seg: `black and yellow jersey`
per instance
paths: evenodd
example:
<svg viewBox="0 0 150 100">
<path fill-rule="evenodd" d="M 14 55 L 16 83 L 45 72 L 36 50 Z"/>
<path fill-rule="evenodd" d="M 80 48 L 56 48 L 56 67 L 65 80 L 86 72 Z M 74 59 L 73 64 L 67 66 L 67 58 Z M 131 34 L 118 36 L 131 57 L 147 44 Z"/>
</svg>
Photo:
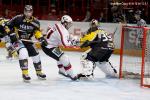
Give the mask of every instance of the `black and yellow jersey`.
<svg viewBox="0 0 150 100">
<path fill-rule="evenodd" d="M 19 39 L 23 39 L 30 40 L 32 36 L 34 36 L 38 39 L 42 37 L 42 34 L 40 30 L 40 22 L 36 18 L 32 16 L 30 19 L 26 19 L 24 15 L 22 14 L 20 15 L 18 15 L 13 18 L 8 22 L 9 28 L 10 28 L 12 32 L 17 32 L 17 33 L 19 37 Z"/>
<path fill-rule="evenodd" d="M 111 36 L 109 36 L 109 35 L 106 31 L 101 29 L 96 29 L 98 30 L 93 31 L 89 33 L 88 33 L 81 38 L 80 39 L 81 46 L 84 42 L 89 41 L 90 43 L 89 47 L 90 46 L 92 48 L 97 48 L 101 47 L 99 48 L 110 49 L 114 49 L 114 44 Z"/>
<path fill-rule="evenodd" d="M 7 25 L 8 20 L 4 19 L 1 19 L 0 22 L 0 38 L 2 38 L 7 35 L 10 30 L 9 29 Z"/>
</svg>

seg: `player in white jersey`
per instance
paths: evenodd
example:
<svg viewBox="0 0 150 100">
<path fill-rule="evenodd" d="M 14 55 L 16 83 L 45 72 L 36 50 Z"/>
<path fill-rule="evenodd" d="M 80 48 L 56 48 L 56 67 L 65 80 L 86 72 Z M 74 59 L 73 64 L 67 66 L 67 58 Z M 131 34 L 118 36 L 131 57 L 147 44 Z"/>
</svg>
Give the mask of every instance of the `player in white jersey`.
<svg viewBox="0 0 150 100">
<path fill-rule="evenodd" d="M 59 70 L 59 74 L 60 74 L 64 76 L 71 78 L 69 79 L 75 80 L 77 79 L 76 75 L 73 74 L 72 67 L 69 60 L 68 56 L 58 47 L 61 46 L 61 45 L 65 47 L 71 45 L 70 36 L 68 30 L 72 25 L 72 21 L 73 22 L 71 17 L 67 15 L 63 15 L 61 19 L 61 23 L 56 23 L 53 27 L 49 26 L 47 30 L 47 38 L 46 36 L 48 44 L 47 46 L 42 46 L 43 51 L 49 56 L 56 60 L 57 62 L 57 63 Z"/>
</svg>

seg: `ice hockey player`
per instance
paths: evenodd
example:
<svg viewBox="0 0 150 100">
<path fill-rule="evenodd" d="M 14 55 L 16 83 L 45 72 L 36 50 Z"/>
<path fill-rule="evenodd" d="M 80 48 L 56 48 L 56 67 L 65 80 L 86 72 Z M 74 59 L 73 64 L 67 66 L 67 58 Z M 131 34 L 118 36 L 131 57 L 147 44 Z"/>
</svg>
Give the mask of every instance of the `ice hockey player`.
<svg viewBox="0 0 150 100">
<path fill-rule="evenodd" d="M 47 45 L 47 43 L 42 34 L 40 30 L 40 24 L 38 20 L 34 17 L 33 16 L 33 9 L 32 5 L 25 5 L 24 12 L 24 14 L 18 15 L 11 19 L 8 23 L 10 29 L 12 34 L 10 36 L 12 42 L 18 53 L 19 57 L 19 61 L 20 67 L 22 71 L 22 76 L 24 81 L 26 82 L 30 82 L 30 78 L 31 79 L 28 73 L 28 57 L 32 57 L 33 63 L 35 68 L 36 74 L 39 79 L 46 79 L 46 75 L 42 72 L 42 68 L 41 63 L 39 52 L 37 51 L 31 38 L 32 38 L 34 35 L 36 39 L 38 39 L 41 43 L 41 45 Z M 15 30 L 14 28 L 15 26 Z"/>
<path fill-rule="evenodd" d="M 82 48 L 90 46 L 89 47 L 91 48 L 84 53 L 83 54 L 81 58 L 81 63 L 83 68 L 83 72 L 80 74 L 78 76 L 79 79 L 86 78 L 93 78 L 94 70 L 96 66 L 100 68 L 106 75 L 106 77 L 117 77 L 117 72 L 112 65 L 109 60 L 109 59 L 112 54 L 114 50 L 114 46 L 112 38 L 111 38 L 105 30 L 100 29 L 100 27 L 98 25 L 98 21 L 94 19 L 90 22 L 90 27 L 87 34 L 84 35 L 80 40 L 81 45 L 80 47 Z"/>
<path fill-rule="evenodd" d="M 8 52 L 8 56 L 5 58 L 11 59 L 12 59 L 12 58 L 17 56 L 17 53 L 13 46 L 12 46 L 9 35 L 9 29 L 7 25 L 8 20 L 4 18 L 0 18 L 0 40 L 5 43 L 6 48 Z"/>
<path fill-rule="evenodd" d="M 46 39 L 47 37 L 48 46 L 42 46 L 42 48 L 45 53 L 46 54 L 51 57 L 57 61 L 57 63 L 59 70 L 59 74 L 60 74 L 71 79 L 71 80 L 75 80 L 77 79 L 76 75 L 74 75 L 71 64 L 67 55 L 61 50 L 59 46 L 61 45 L 65 47 L 68 46 L 72 45 L 71 44 L 70 34 L 69 35 L 68 29 L 72 26 L 72 22 L 73 22 L 71 17 L 68 15 L 63 15 L 61 19 L 61 23 L 57 23 L 53 26 L 49 26 L 47 30 L 47 35 Z"/>
</svg>

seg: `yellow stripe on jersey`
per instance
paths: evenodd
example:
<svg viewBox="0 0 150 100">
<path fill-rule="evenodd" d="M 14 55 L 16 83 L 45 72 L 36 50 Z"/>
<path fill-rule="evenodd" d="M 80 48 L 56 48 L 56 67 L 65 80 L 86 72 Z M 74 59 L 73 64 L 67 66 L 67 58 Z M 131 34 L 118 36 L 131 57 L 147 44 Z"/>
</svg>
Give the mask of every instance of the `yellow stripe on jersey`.
<svg viewBox="0 0 150 100">
<path fill-rule="evenodd" d="M 97 31 L 92 32 L 88 34 L 87 34 L 81 38 L 80 39 L 80 43 L 82 43 L 88 40 L 89 41 L 93 41 L 96 37 L 98 33 L 98 29 Z"/>
<path fill-rule="evenodd" d="M 1 25 L 9 20 L 4 19 L 0 21 L 0 25 Z"/>
<path fill-rule="evenodd" d="M 10 30 L 8 27 L 9 26 L 5 26 L 5 30 L 7 34 L 8 32 L 9 34 Z"/>
<path fill-rule="evenodd" d="M 37 30 L 36 29 L 34 36 L 35 34 L 35 38 L 39 39 L 40 37 L 41 39 L 42 35 L 41 31 Z"/>
</svg>

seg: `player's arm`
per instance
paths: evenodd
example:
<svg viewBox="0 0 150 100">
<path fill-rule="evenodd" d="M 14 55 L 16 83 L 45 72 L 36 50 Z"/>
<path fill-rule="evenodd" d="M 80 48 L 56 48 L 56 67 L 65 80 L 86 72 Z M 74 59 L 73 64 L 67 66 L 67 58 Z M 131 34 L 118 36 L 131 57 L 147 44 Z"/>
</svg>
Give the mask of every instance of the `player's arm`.
<svg viewBox="0 0 150 100">
<path fill-rule="evenodd" d="M 42 33 L 40 29 L 40 25 L 39 21 L 35 21 L 34 23 L 35 27 L 34 34 L 35 38 L 39 40 L 39 43 L 40 41 L 42 46 L 47 46 L 48 44 L 48 43 L 42 34 Z"/>
<path fill-rule="evenodd" d="M 98 35 L 98 31 L 94 31 L 96 32 L 92 32 L 83 36 L 84 37 L 80 38 L 80 42 L 81 46 L 80 45 L 81 48 L 90 46 L 91 45 L 100 41 L 94 41 L 94 40 L 97 36 Z"/>
<path fill-rule="evenodd" d="M 14 27 L 16 27 L 18 24 L 19 19 L 20 21 L 20 17 L 23 15 L 18 15 L 9 20 L 7 24 L 12 34 L 15 30 Z"/>
</svg>

